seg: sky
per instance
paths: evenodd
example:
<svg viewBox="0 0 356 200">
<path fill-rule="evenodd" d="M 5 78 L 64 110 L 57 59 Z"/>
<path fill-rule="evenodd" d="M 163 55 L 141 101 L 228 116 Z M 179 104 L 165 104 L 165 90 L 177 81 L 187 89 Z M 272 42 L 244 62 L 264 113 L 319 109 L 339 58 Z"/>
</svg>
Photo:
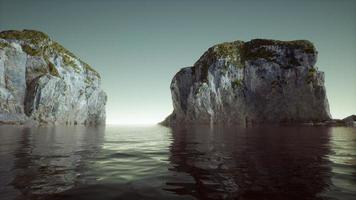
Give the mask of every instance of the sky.
<svg viewBox="0 0 356 200">
<path fill-rule="evenodd" d="M 287 40 L 306 39 L 313 42 L 319 53 L 316 67 L 325 72 L 327 93 L 332 116 L 337 119 L 356 113 L 356 0 L 273 0 L 269 1 L 249 0 L 244 1 L 230 0 L 209 1 L 187 0 L 174 1 L 166 0 L 129 0 L 125 1 L 105 0 L 0 0 L 0 30 L 10 30 L 35 29 L 46 33 L 93 67 L 101 74 L 103 89 L 108 93 L 107 111 L 107 123 L 114 124 L 156 123 L 163 120 L 173 109 L 169 86 L 172 78 L 180 68 L 190 66 L 211 46 L 220 42 L 239 40 L 247 41 L 256 38 Z"/>
</svg>

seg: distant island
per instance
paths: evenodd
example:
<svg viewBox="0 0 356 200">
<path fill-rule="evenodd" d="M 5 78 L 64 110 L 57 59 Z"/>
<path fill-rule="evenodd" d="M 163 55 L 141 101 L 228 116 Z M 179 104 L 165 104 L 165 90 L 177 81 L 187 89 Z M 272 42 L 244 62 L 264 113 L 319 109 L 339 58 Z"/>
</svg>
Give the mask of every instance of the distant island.
<svg viewBox="0 0 356 200">
<path fill-rule="evenodd" d="M 0 124 L 66 124 L 70 125 L 83 124 L 105 124 L 105 106 L 107 99 L 106 93 L 100 87 L 101 76 L 94 69 L 42 32 L 31 30 L 25 30 L 21 31 L 6 31 L 0 32 Z"/>
<path fill-rule="evenodd" d="M 260 39 L 255 39 L 248 42 L 238 41 L 222 43 L 209 48 L 193 66 L 181 69 L 174 77 L 170 86 L 173 101 L 174 111 L 161 124 L 168 126 L 180 124 L 236 124 L 240 125 L 265 124 L 297 123 L 327 125 L 343 125 L 347 124 L 345 120 L 332 120 L 329 109 L 328 101 L 324 84 L 324 73 L 318 70 L 316 64 L 318 52 L 310 41 L 303 40 L 287 41 Z M 354 118 L 347 118 L 352 120 L 349 124 L 355 124 Z"/>
</svg>

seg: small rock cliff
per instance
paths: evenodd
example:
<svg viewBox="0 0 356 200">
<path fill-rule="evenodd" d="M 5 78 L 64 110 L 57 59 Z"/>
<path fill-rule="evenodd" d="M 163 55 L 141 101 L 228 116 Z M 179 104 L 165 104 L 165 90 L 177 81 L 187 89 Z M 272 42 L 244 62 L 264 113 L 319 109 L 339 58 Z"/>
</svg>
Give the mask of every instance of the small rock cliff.
<svg viewBox="0 0 356 200">
<path fill-rule="evenodd" d="M 0 123 L 23 123 L 31 121 L 43 124 L 101 124 L 105 122 L 105 106 L 107 97 L 104 91 L 100 87 L 100 75 L 87 64 L 79 59 L 72 53 L 56 42 L 52 40 L 45 34 L 41 32 L 30 30 L 25 30 L 21 31 L 6 31 L 0 32 Z"/>
<path fill-rule="evenodd" d="M 173 113 L 161 124 L 170 125 L 180 123 L 205 123 L 238 124 L 280 123 L 319 122 L 331 119 L 324 84 L 324 73 L 318 70 L 315 65 L 317 58 L 317 52 L 312 43 L 304 40 L 286 41 L 256 39 L 248 42 L 238 41 L 219 44 L 209 48 L 193 66 L 181 69 L 174 77 L 170 85 L 174 109 Z"/>
</svg>

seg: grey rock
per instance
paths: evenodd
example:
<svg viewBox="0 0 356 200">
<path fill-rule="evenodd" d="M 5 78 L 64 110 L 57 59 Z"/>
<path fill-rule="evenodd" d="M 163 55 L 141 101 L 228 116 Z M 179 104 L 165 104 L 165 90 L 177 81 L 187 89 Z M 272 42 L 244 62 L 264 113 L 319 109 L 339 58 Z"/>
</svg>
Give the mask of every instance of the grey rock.
<svg viewBox="0 0 356 200">
<path fill-rule="evenodd" d="M 174 77 L 170 86 L 174 110 L 161 124 L 168 125 L 180 123 L 206 123 L 229 124 L 242 124 L 240 125 L 267 123 L 290 123 L 323 122 L 331 119 L 328 102 L 324 85 L 324 73 L 318 70 L 315 64 L 317 60 L 317 52 L 312 43 L 304 40 L 290 41 L 283 41 L 256 39 L 248 42 L 238 41 L 219 44 L 209 48 L 193 66 L 181 69 Z"/>
<path fill-rule="evenodd" d="M 356 127 L 356 115 L 351 115 L 347 117 L 343 119 L 342 118 L 342 122 L 347 126 Z"/>
<path fill-rule="evenodd" d="M 105 93 L 100 86 L 101 79 L 99 74 L 87 64 L 42 32 L 30 30 L 25 30 L 21 31 L 6 31 L 0 32 L 0 123 L 19 124 L 99 124 L 105 123 L 105 108 L 107 97 Z"/>
</svg>

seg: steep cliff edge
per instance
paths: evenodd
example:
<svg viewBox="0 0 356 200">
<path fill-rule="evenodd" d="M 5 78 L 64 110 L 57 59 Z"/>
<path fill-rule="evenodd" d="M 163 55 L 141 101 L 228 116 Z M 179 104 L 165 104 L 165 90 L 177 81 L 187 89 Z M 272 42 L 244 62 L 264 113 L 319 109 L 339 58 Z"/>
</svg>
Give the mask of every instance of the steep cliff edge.
<svg viewBox="0 0 356 200">
<path fill-rule="evenodd" d="M 173 113 L 161 124 L 168 125 L 179 123 L 203 123 L 238 124 L 281 123 L 286 122 L 290 123 L 309 122 L 321 122 L 331 119 L 324 84 L 324 73 L 319 71 L 315 65 L 317 58 L 317 52 L 312 43 L 304 40 L 286 41 L 256 39 L 248 42 L 238 41 L 219 44 L 209 48 L 193 66 L 181 69 L 174 77 L 170 85 L 174 109 Z"/>
<path fill-rule="evenodd" d="M 23 123 L 30 121 L 48 124 L 100 124 L 105 123 L 105 106 L 107 97 L 104 91 L 100 87 L 100 83 L 101 79 L 99 74 L 87 64 L 82 61 L 69 51 L 56 42 L 52 40 L 45 34 L 41 32 L 30 30 L 25 30 L 21 31 L 6 31 L 0 32 L 0 123 Z"/>
</svg>

